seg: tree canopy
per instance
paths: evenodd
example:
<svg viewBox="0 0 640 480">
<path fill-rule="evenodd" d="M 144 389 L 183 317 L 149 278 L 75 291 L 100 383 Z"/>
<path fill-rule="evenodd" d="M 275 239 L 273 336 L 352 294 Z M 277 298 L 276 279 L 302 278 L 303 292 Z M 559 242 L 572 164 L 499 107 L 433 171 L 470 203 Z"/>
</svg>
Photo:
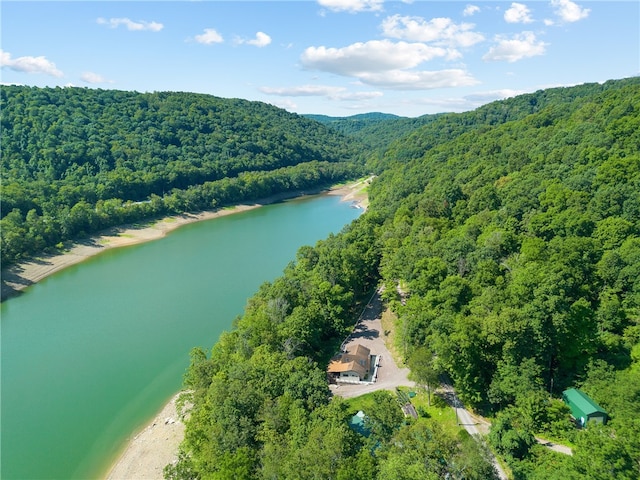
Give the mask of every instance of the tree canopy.
<svg viewBox="0 0 640 480">
<path fill-rule="evenodd" d="M 386 300 L 399 318 L 398 341 L 417 378 L 432 377 L 434 366 L 448 375 L 465 403 L 494 418 L 489 443 L 509 464 L 516 478 L 555 478 L 560 468 L 565 478 L 637 478 L 640 474 L 640 454 L 635 413 L 640 409 L 640 271 L 640 78 L 632 79 L 546 90 L 487 105 L 473 112 L 443 115 L 388 146 L 383 157 L 373 153 L 370 160 L 381 173 L 370 188 L 370 209 L 344 231 L 313 248 L 305 247 L 281 278 L 260 290 L 233 331 L 223 336 L 201 368 L 194 362 L 189 372 L 205 372 L 194 395 L 196 413 L 188 427 L 183 456 L 194 464 L 193 476 L 204 477 L 224 467 L 228 455 L 240 456 L 254 478 L 340 478 L 347 465 L 369 478 L 462 478 L 453 466 L 463 466 L 469 446 L 424 423 L 394 427 L 389 416 L 378 424 L 379 450 L 345 430 L 348 415 L 339 399 L 330 400 L 321 377 L 332 350 L 336 350 L 363 293 L 380 281 L 386 285 Z M 608 425 L 576 431 L 559 397 L 563 389 L 579 385 L 606 409 L 612 418 Z M 291 371 L 286 362 L 310 364 L 304 389 L 289 393 L 279 370 Z M 563 457 L 534 444 L 533 434 L 563 439 L 574 444 L 574 457 Z M 492 473 L 481 445 L 473 443 L 476 470 L 463 478 L 488 478 Z M 307 469 L 309 455 L 315 455 L 323 473 L 316 475 Z M 240 437 L 227 440 L 228 430 L 246 425 Z M 222 390 L 240 404 L 229 410 Z M 243 392 L 233 389 L 238 378 L 244 379 Z M 234 411 L 235 427 L 224 423 Z M 266 349 L 282 361 L 264 358 Z M 264 372 L 265 365 L 274 365 L 275 371 Z M 249 411 L 250 421 L 237 416 Z M 265 396 L 265 383 L 274 388 Z"/>
<path fill-rule="evenodd" d="M 495 448 L 507 454 L 517 472 L 527 472 L 532 432 L 573 439 L 573 429 L 555 401 L 566 388 L 580 384 L 610 411 L 613 420 L 598 434 L 617 438 L 620 458 L 614 461 L 603 451 L 592 471 L 576 460 L 571 468 L 583 478 L 600 478 L 598 471 L 615 471 L 618 478 L 637 477 L 640 472 L 636 435 L 629 433 L 630 411 L 640 407 L 639 396 L 625 395 L 626 402 L 612 402 L 611 388 L 620 388 L 637 393 L 640 328 L 640 285 L 637 274 L 640 238 L 640 78 L 545 91 L 492 104 L 470 113 L 454 116 L 449 129 L 448 118 L 440 118 L 391 146 L 384 155 L 389 166 L 370 188 L 370 213 L 380 219 L 381 262 L 380 273 L 390 293 L 400 284 L 407 297 L 404 305 L 388 294 L 403 325 L 401 343 L 408 346 L 407 356 L 428 346 L 466 403 L 490 415 L 502 412 L 496 419 Z M 587 429 L 576 436 L 577 451 L 590 456 L 596 433 Z M 501 119 L 486 121 L 497 118 L 491 112 L 503 112 Z"/>
<path fill-rule="evenodd" d="M 263 103 L 198 94 L 164 92 L 146 93 L 76 88 L 47 88 L 3 86 L 0 92 L 2 143 L 1 169 L 2 261 L 5 265 L 67 240 L 104 228 L 163 214 L 212 209 L 244 201 L 254 200 L 277 194 L 321 187 L 355 176 L 361 172 L 360 149 L 356 143 L 316 122 Z"/>
<path fill-rule="evenodd" d="M 271 193 L 316 186 L 369 170 L 380 173 L 369 189 L 370 209 L 338 234 L 301 249 L 281 277 L 262 286 L 233 325 L 208 352 L 195 348 L 185 380 L 193 405 L 179 462 L 165 470 L 169 478 L 492 478 L 486 445 L 448 435 L 435 421 L 406 423 L 390 411 L 393 401 L 382 392 L 371 417 L 372 441 L 348 429 L 351 413 L 344 402 L 331 397 L 324 371 L 373 288 L 384 283 L 386 302 L 398 317 L 396 336 L 417 380 L 430 385 L 436 373 L 446 373 L 465 403 L 494 419 L 488 442 L 520 479 L 559 478 L 639 478 L 640 470 L 639 424 L 640 398 L 640 77 L 565 88 L 548 89 L 487 105 L 472 112 L 439 115 L 398 133 L 405 120 L 378 114 L 329 127 L 263 104 L 190 94 L 3 87 L 2 92 L 2 256 L 10 261 L 66 238 L 112 224 L 159 213 L 214 207 Z M 611 416 L 607 425 L 575 429 L 559 396 L 564 389 L 577 386 L 593 397 Z M 561 457 L 533 443 L 535 433 L 572 442 L 574 457 Z"/>
</svg>

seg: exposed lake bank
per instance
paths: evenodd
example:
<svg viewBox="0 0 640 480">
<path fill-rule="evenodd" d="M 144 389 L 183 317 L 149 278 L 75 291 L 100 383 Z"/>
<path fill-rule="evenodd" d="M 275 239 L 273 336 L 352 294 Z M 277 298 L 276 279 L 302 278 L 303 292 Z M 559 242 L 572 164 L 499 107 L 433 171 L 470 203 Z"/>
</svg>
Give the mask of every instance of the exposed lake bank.
<svg viewBox="0 0 640 480">
<path fill-rule="evenodd" d="M 127 247 L 110 249 L 50 276 L 0 305 L 2 321 L 2 419 L 2 478 L 103 478 L 134 436 L 142 431 L 182 386 L 182 376 L 189 364 L 189 351 L 196 346 L 208 350 L 244 309 L 247 301 L 263 283 L 280 276 L 302 245 L 310 245 L 340 231 L 364 211 L 337 195 L 320 194 L 302 197 L 215 219 L 182 226 L 161 239 Z M 166 414 L 154 428 L 164 424 Z M 167 463 L 162 461 L 157 471 Z"/>
<path fill-rule="evenodd" d="M 66 251 L 56 254 L 45 255 L 2 269 L 1 279 L 0 302 L 20 293 L 26 288 L 67 267 L 74 265 L 109 249 L 133 245 L 162 238 L 168 233 L 182 226 L 195 222 L 212 219 L 257 208 L 261 206 L 304 196 L 324 193 L 341 196 L 344 201 L 350 201 L 362 208 L 366 208 L 367 196 L 364 190 L 371 179 L 367 179 L 344 185 L 333 187 L 327 190 L 309 191 L 275 195 L 252 203 L 243 204 L 228 208 L 191 214 L 173 215 L 141 224 L 113 227 L 87 239 L 73 242 Z"/>
<path fill-rule="evenodd" d="M 123 478 L 152 479 L 162 479 L 163 467 L 178 459 L 178 450 L 184 434 L 184 426 L 176 409 L 176 400 L 179 394 L 176 394 L 152 420 L 140 431 L 132 437 L 122 454 L 110 468 L 105 477 L 109 480 L 117 480 Z M 351 201 L 355 207 L 366 209 L 368 202 L 368 197 L 365 190 L 371 179 L 367 179 L 362 181 L 335 187 L 326 192 L 328 194 L 341 196 L 343 201 Z M 167 419 L 172 420 L 167 423 Z"/>
<path fill-rule="evenodd" d="M 140 480 L 153 479 L 163 479 L 163 467 L 176 461 L 178 457 L 178 448 L 184 436 L 184 424 L 178 412 L 176 403 L 180 394 L 176 394 L 170 400 L 149 424 L 132 438 L 124 451 L 110 468 L 105 478 L 109 480 L 136 479 Z"/>
</svg>

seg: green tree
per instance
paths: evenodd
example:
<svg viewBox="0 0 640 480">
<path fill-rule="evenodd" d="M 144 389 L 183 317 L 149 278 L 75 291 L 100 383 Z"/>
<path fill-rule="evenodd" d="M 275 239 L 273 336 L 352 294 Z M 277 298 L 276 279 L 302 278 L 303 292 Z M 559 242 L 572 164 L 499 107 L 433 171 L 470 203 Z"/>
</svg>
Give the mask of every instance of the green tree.
<svg viewBox="0 0 640 480">
<path fill-rule="evenodd" d="M 365 422 L 366 428 L 371 431 L 372 436 L 383 442 L 388 442 L 394 434 L 399 428 L 403 420 L 403 414 L 396 400 L 391 393 L 385 390 L 380 390 L 372 393 L 372 404 L 366 413 Z"/>
<path fill-rule="evenodd" d="M 630 456 L 622 443 L 608 427 L 592 423 L 576 437 L 576 446 L 573 457 L 575 466 L 582 478 L 589 480 L 602 480 L 614 478 L 624 480 L 637 478 L 637 471 Z"/>
<path fill-rule="evenodd" d="M 449 462 L 449 470 L 453 478 L 469 480 L 495 480 L 499 479 L 499 475 L 493 464 L 493 456 L 484 438 L 480 436 L 471 436 L 464 430 L 460 430 L 459 437 L 459 446 L 453 457 Z"/>
<path fill-rule="evenodd" d="M 505 456 L 510 459 L 521 460 L 527 456 L 531 447 L 535 444 L 535 439 L 532 433 L 522 426 L 518 425 L 517 412 L 512 409 L 508 409 L 501 412 L 497 415 L 491 426 L 490 432 L 488 437 L 491 444 L 500 454 Z"/>
<path fill-rule="evenodd" d="M 436 388 L 439 383 L 439 373 L 436 366 L 434 354 L 426 347 L 419 347 L 409 356 L 408 364 L 411 370 L 410 374 L 410 378 L 416 382 L 425 386 L 428 394 L 428 405 L 431 406 L 431 393 L 432 389 Z"/>
</svg>

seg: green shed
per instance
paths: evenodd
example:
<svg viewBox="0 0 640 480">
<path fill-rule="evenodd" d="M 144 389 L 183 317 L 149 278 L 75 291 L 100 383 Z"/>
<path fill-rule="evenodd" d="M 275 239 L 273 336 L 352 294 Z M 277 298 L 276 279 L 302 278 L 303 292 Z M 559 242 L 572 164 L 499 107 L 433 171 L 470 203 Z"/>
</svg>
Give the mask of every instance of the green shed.
<svg viewBox="0 0 640 480">
<path fill-rule="evenodd" d="M 562 396 L 563 400 L 570 408 L 572 416 L 584 427 L 586 426 L 589 421 L 595 421 L 601 423 L 606 423 L 607 417 L 607 412 L 603 409 L 587 395 L 579 389 L 569 389 L 564 391 Z"/>
</svg>

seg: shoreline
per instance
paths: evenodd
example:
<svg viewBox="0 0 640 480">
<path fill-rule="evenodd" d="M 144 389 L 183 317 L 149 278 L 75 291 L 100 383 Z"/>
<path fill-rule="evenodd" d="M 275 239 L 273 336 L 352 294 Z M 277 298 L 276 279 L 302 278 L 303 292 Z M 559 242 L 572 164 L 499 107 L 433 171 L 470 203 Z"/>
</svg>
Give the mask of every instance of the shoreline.
<svg viewBox="0 0 640 480">
<path fill-rule="evenodd" d="M 152 420 L 130 438 L 124 448 L 109 465 L 108 469 L 101 478 L 112 480 L 135 479 L 139 480 L 154 479 L 163 479 L 163 471 L 165 466 L 176 462 L 178 458 L 178 448 L 184 436 L 185 427 L 182 417 L 178 411 L 176 403 L 183 390 L 172 396 Z"/>
<path fill-rule="evenodd" d="M 61 253 L 47 254 L 25 261 L 2 270 L 1 302 L 20 294 L 28 287 L 66 268 L 84 261 L 89 258 L 111 249 L 139 244 L 160 239 L 170 232 L 184 225 L 198 221 L 207 220 L 256 208 L 261 205 L 255 205 L 241 205 L 228 209 L 216 211 L 207 211 L 194 214 L 185 214 L 164 217 L 158 220 L 148 222 L 140 226 L 132 225 L 127 225 L 112 227 L 86 239 L 73 242 L 67 250 Z"/>
<path fill-rule="evenodd" d="M 177 460 L 179 447 L 184 437 L 184 425 L 176 410 L 175 402 L 181 392 L 177 392 L 157 415 L 147 423 L 143 429 L 134 433 L 123 449 L 121 454 L 113 461 L 103 478 L 107 480 L 119 480 L 127 478 L 163 480 L 163 470 L 165 466 Z M 342 201 L 351 201 L 356 208 L 366 209 L 368 205 L 368 195 L 363 190 L 370 184 L 371 177 L 347 184 L 334 187 L 326 191 L 314 193 L 340 196 Z M 173 430 L 166 434 L 167 429 L 166 418 L 172 418 L 176 420 Z M 280 198 L 277 201 L 295 198 L 305 195 L 299 195 L 295 197 Z"/>
<path fill-rule="evenodd" d="M 194 214 L 187 213 L 168 216 L 138 225 L 125 225 L 109 228 L 84 240 L 76 241 L 64 252 L 36 257 L 1 270 L 1 280 L 0 303 L 23 292 L 23 290 L 53 274 L 110 249 L 134 245 L 160 239 L 172 231 L 185 225 L 251 210 L 266 205 L 307 196 L 323 194 L 341 196 L 343 201 L 351 200 L 360 207 L 366 208 L 366 193 L 358 192 L 368 184 L 368 179 L 323 190 L 304 192 L 294 192 L 290 194 L 278 194 L 252 203 L 242 204 L 213 211 L 205 211 Z"/>
<path fill-rule="evenodd" d="M 365 190 L 373 176 L 326 189 L 277 195 L 249 204 L 243 204 L 221 210 L 171 216 L 149 221 L 141 225 L 125 225 L 108 229 L 83 241 L 76 242 L 65 252 L 32 259 L 2 270 L 2 301 L 19 294 L 26 288 L 57 272 L 110 249 L 138 244 L 163 238 L 168 233 L 184 225 L 251 210 L 265 205 L 312 195 L 327 195 L 340 196 L 343 202 L 350 201 L 354 207 L 366 210 L 369 196 Z M 185 426 L 176 409 L 176 401 L 181 391 L 172 396 L 157 414 L 139 430 L 133 431 L 116 457 L 109 459 L 101 478 L 110 480 L 133 479 L 163 479 L 163 468 L 177 459 L 179 447 L 184 437 Z"/>
</svg>

